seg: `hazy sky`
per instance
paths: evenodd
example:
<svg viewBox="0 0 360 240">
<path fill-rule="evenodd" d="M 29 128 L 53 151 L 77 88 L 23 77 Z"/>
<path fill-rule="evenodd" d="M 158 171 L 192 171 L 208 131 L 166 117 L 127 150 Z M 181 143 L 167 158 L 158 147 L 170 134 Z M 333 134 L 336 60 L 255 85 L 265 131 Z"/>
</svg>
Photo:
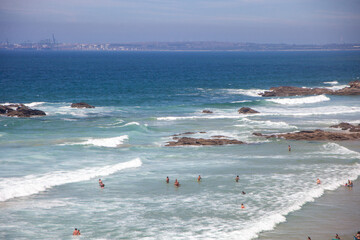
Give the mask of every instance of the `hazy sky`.
<svg viewBox="0 0 360 240">
<path fill-rule="evenodd" d="M 53 32 L 59 42 L 109 43 L 122 42 L 155 41 L 227 41 L 236 42 L 313 44 L 351 42 L 360 42 L 360 0 L 0 0 L 0 41 L 20 42 L 28 40 L 37 42 L 42 39 L 50 38 Z"/>
</svg>

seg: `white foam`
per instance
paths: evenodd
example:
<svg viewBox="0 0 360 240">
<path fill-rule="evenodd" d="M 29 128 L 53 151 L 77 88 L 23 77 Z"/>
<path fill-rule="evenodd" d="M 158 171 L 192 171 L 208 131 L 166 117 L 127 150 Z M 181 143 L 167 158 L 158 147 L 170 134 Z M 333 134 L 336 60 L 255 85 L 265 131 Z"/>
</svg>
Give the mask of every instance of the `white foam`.
<svg viewBox="0 0 360 240">
<path fill-rule="evenodd" d="M 349 87 L 349 85 L 335 85 L 337 86 L 326 87 L 327 89 L 336 90 L 342 89 L 346 87 Z"/>
<path fill-rule="evenodd" d="M 128 139 L 128 135 L 121 135 L 123 136 L 108 138 L 90 138 L 85 141 L 77 143 L 70 143 L 60 144 L 63 145 L 92 145 L 102 147 L 117 147 L 122 144 L 123 144 L 124 141 Z"/>
<path fill-rule="evenodd" d="M 259 107 L 255 110 L 257 110 L 261 113 L 256 115 L 259 116 L 275 115 L 292 116 L 301 116 L 322 115 L 329 115 L 348 114 L 359 113 L 360 111 L 360 107 L 338 106 L 324 106 L 324 107 L 302 108 L 298 107 L 294 108 L 295 107 L 289 108 L 281 108 L 263 107 Z"/>
<path fill-rule="evenodd" d="M 335 85 L 340 83 L 337 81 L 330 81 L 328 82 L 323 82 L 324 84 Z"/>
<path fill-rule="evenodd" d="M 242 119 L 238 120 L 244 124 L 237 125 L 233 125 L 239 127 L 244 127 L 244 126 L 248 127 L 257 128 L 263 128 L 267 129 L 268 128 L 272 129 L 276 128 L 275 129 L 279 128 L 282 129 L 282 128 L 287 129 L 293 128 L 297 129 L 297 127 L 295 126 L 289 125 L 288 123 L 280 121 L 278 122 L 274 122 L 269 120 L 263 121 L 257 120 L 253 120 L 246 118 L 242 118 Z"/>
<path fill-rule="evenodd" d="M 309 104 L 314 103 L 328 101 L 330 100 L 330 98 L 324 95 L 318 95 L 320 96 L 315 96 L 296 98 L 282 98 L 270 99 L 266 99 L 266 101 L 270 102 L 279 103 L 277 104 L 292 105 Z"/>
<path fill-rule="evenodd" d="M 137 122 L 130 122 L 128 123 L 127 123 L 120 127 L 123 127 L 128 126 L 135 125 L 139 126 L 141 124 Z"/>
<path fill-rule="evenodd" d="M 260 89 L 223 89 L 229 94 L 233 94 L 244 95 L 254 97 L 262 97 L 258 94 L 260 94 L 264 92 L 268 90 Z"/>
<path fill-rule="evenodd" d="M 230 103 L 239 103 L 252 102 L 251 100 L 242 100 L 240 101 L 234 101 Z"/>
<path fill-rule="evenodd" d="M 140 157 L 135 159 L 127 162 L 119 163 L 114 165 L 110 165 L 103 167 L 98 167 L 86 168 L 78 170 L 72 171 L 60 171 L 50 172 L 45 174 L 39 175 L 30 175 L 18 178 L 4 178 L 0 179 L 0 201 L 5 201 L 13 198 L 26 196 L 33 195 L 51 188 L 56 186 L 90 180 L 90 179 L 101 176 L 106 176 L 125 169 L 141 167 L 142 163 Z"/>
<path fill-rule="evenodd" d="M 360 153 L 353 151 L 336 143 L 326 143 L 326 144 L 322 146 L 324 150 L 328 151 L 326 152 L 331 152 L 332 154 L 347 155 L 353 155 L 359 157 L 360 157 Z"/>
<path fill-rule="evenodd" d="M 33 103 L 23 104 L 31 108 L 32 107 L 33 107 L 45 104 L 47 102 L 31 102 Z"/>
</svg>

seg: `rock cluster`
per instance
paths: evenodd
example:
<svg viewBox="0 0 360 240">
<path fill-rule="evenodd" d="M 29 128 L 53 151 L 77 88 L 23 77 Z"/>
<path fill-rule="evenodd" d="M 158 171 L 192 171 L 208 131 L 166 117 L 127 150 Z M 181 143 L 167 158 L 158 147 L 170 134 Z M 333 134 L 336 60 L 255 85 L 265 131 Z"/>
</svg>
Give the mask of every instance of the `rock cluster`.
<svg viewBox="0 0 360 240">
<path fill-rule="evenodd" d="M 214 113 L 212 111 L 208 110 L 203 110 L 202 113 L 205 113 L 209 114 Z"/>
<path fill-rule="evenodd" d="M 32 109 L 28 107 L 23 104 L 11 104 L 9 105 L 0 105 L 0 115 L 3 115 L 11 117 L 27 117 L 40 116 L 44 116 L 47 114 L 46 113 L 40 110 L 34 109 Z"/>
<path fill-rule="evenodd" d="M 72 103 L 71 106 L 73 108 L 95 108 L 95 107 L 84 102 L 79 102 L 81 103 Z"/>
<path fill-rule="evenodd" d="M 270 91 L 264 91 L 266 92 L 260 94 L 261 96 L 266 97 L 273 97 L 277 96 L 281 97 L 292 96 L 296 96 L 317 95 L 321 95 L 325 94 L 330 95 L 360 95 L 360 80 L 355 80 L 357 81 L 350 82 L 348 87 L 343 88 L 338 90 L 333 90 L 325 88 L 308 88 L 294 87 L 288 86 L 274 87 L 270 88 Z"/>
<path fill-rule="evenodd" d="M 317 130 L 309 131 L 301 131 L 289 133 L 279 134 L 266 135 L 259 133 L 253 133 L 253 135 L 257 136 L 261 136 L 267 138 L 281 138 L 289 140 L 300 140 L 315 141 L 313 140 L 319 141 L 323 141 L 327 140 L 334 141 L 355 140 L 356 140 L 360 139 L 360 132 L 355 133 L 339 132 L 329 132 L 318 129 Z"/>
<path fill-rule="evenodd" d="M 173 139 L 178 141 L 172 141 L 168 142 L 165 146 L 171 147 L 174 146 L 199 146 L 218 145 L 237 144 L 244 144 L 244 142 L 236 140 L 226 139 L 218 139 L 220 138 L 214 139 L 213 139 L 193 138 L 187 137 L 182 137 Z"/>
<path fill-rule="evenodd" d="M 259 113 L 259 112 L 248 107 L 243 107 L 239 109 L 238 112 L 240 114 L 252 114 Z"/>
<path fill-rule="evenodd" d="M 334 128 L 341 128 L 343 130 L 349 130 L 351 132 L 360 132 L 360 125 L 359 123 L 356 127 L 356 125 L 354 125 L 347 123 L 344 122 L 336 125 L 329 126 L 331 127 Z"/>
</svg>

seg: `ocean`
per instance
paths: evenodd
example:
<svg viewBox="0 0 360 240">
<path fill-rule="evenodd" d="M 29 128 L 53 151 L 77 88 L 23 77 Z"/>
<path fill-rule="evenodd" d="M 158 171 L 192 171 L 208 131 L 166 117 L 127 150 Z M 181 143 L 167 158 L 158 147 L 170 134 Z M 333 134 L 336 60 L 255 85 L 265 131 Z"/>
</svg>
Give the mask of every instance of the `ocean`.
<svg viewBox="0 0 360 240">
<path fill-rule="evenodd" d="M 342 122 L 360 123 L 360 96 L 312 96 L 263 98 L 257 94 L 275 86 L 321 87 L 339 89 L 360 78 L 360 52 L 86 52 L 0 51 L 0 104 L 19 103 L 47 112 L 45 117 L 21 118 L 0 117 L 0 239 L 70 239 L 74 228 L 81 229 L 82 239 L 236 239 L 245 240 L 256 239 L 261 232 L 273 230 L 294 211 L 301 211 L 306 204 L 329 192 L 335 191 L 349 179 L 356 180 L 360 174 L 360 146 L 351 142 L 303 141 L 291 141 L 279 139 L 266 139 L 254 136 L 252 132 L 279 133 L 315 129 L 331 130 L 328 126 Z M 172 135 L 193 131 L 192 137 L 207 138 L 218 134 L 246 142 L 242 145 L 187 147 L 164 147 L 172 139 Z M 95 109 L 75 109 L 70 107 L 71 103 L 82 101 L 94 105 Z M 242 107 L 251 107 L 261 114 L 241 115 L 236 111 Z M 104 190 L 97 185 L 99 177 L 105 183 Z M 173 186 L 175 178 L 182 184 L 178 189 Z M 316 185 L 316 178 L 321 178 L 322 185 Z M 212 110 L 212 114 L 201 113 L 205 109 Z M 202 182 L 196 182 L 198 175 L 202 176 Z M 169 185 L 164 181 L 168 175 L 170 179 Z M 237 174 L 240 178 L 239 182 L 234 181 Z M 245 209 L 239 208 L 243 202 Z"/>
</svg>

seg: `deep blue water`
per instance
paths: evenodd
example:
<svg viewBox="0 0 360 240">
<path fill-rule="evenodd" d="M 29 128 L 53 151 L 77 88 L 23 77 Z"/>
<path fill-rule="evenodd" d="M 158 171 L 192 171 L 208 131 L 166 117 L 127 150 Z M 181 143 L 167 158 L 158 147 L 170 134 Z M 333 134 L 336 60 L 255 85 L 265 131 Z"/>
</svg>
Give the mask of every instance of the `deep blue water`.
<svg viewBox="0 0 360 240">
<path fill-rule="evenodd" d="M 285 85 L 300 86 L 320 86 L 327 81 L 338 81 L 344 84 L 358 77 L 360 65 L 358 52 L 253 52 L 247 53 L 237 52 L 90 52 L 0 52 L 0 84 L 1 90 L 0 101 L 21 102 L 48 101 L 54 102 L 75 101 L 88 101 L 92 104 L 108 106 L 113 105 L 172 105 L 198 103 L 209 103 L 209 97 L 200 94 L 194 95 L 194 89 L 200 88 L 211 89 L 223 89 L 228 88 L 243 89 L 258 88 L 267 89 L 273 86 Z M 229 101 L 226 97 L 220 95 L 211 102 L 224 102 Z"/>
</svg>

